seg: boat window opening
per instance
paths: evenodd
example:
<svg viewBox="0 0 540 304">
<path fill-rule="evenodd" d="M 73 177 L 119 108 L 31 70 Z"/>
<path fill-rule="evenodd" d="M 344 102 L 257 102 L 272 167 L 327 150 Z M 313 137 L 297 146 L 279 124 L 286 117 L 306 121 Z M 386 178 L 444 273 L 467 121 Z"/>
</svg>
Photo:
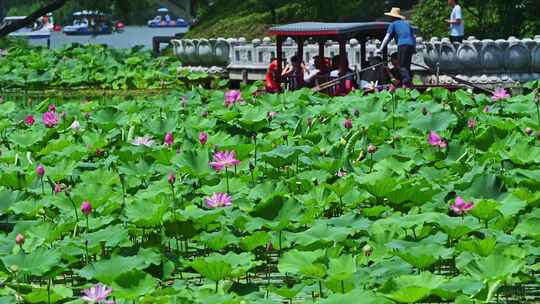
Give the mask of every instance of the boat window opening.
<svg viewBox="0 0 540 304">
<path fill-rule="evenodd" d="M 235 52 L 235 58 L 237 62 L 240 61 L 240 53 L 237 49 Z"/>
</svg>

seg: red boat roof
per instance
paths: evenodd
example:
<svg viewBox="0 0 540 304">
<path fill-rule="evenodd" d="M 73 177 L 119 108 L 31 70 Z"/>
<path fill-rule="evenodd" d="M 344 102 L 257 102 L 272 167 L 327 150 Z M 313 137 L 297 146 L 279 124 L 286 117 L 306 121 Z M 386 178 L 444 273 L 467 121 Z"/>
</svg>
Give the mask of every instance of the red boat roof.
<svg viewBox="0 0 540 304">
<path fill-rule="evenodd" d="M 307 37 L 334 36 L 344 35 L 353 36 L 370 36 L 374 38 L 382 39 L 385 35 L 388 27 L 391 24 L 387 22 L 373 22 L 351 23 L 333 23 L 311 22 L 301 22 L 273 27 L 269 30 L 269 34 L 277 36 L 281 36 L 298 37 L 302 36 Z"/>
</svg>

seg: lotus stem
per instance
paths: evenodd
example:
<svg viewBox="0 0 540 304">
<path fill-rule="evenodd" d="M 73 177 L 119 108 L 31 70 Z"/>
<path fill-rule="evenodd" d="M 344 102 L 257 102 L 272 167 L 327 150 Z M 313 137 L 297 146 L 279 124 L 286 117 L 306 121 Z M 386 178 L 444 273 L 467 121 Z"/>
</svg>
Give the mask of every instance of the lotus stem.
<svg viewBox="0 0 540 304">
<path fill-rule="evenodd" d="M 319 294 L 320 298 L 321 298 L 325 297 L 323 295 L 322 282 L 320 279 L 318 283 L 319 285 Z"/>
<path fill-rule="evenodd" d="M 229 187 L 229 183 L 228 170 L 229 169 L 225 168 L 226 178 L 226 184 L 227 194 L 230 194 L 229 189 L 230 191 Z"/>
<path fill-rule="evenodd" d="M 89 263 L 90 257 L 89 259 L 88 244 L 88 240 L 89 226 L 89 222 L 88 215 L 86 215 L 86 233 L 85 248 L 87 264 Z"/>
<path fill-rule="evenodd" d="M 43 177 L 40 177 L 41 186 L 42 190 L 42 195 L 44 195 L 44 186 Z"/>
<path fill-rule="evenodd" d="M 540 101 L 536 100 L 535 105 L 536 103 L 536 115 L 538 118 L 538 126 L 540 129 Z"/>
</svg>

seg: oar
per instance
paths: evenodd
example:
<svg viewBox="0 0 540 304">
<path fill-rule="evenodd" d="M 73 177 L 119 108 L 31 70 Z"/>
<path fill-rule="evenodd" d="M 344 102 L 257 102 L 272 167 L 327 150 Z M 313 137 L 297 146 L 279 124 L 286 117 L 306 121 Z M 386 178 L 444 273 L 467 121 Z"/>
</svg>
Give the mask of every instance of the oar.
<svg viewBox="0 0 540 304">
<path fill-rule="evenodd" d="M 454 75 L 447 73 L 441 73 L 451 78 L 457 82 L 485 92 L 491 95 L 495 93 L 494 92 L 490 90 L 463 79 L 460 78 Z M 426 66 L 420 64 L 414 63 L 410 63 L 413 65 L 424 69 L 434 74 L 437 74 L 434 70 Z"/>
<path fill-rule="evenodd" d="M 319 92 L 326 89 L 331 87 L 338 83 L 342 80 L 348 78 L 353 75 L 355 74 L 359 74 L 365 71 L 376 68 L 377 67 L 384 64 L 387 64 L 387 60 L 365 68 L 358 71 L 353 72 L 327 82 L 320 85 L 312 89 L 316 92 Z"/>
</svg>

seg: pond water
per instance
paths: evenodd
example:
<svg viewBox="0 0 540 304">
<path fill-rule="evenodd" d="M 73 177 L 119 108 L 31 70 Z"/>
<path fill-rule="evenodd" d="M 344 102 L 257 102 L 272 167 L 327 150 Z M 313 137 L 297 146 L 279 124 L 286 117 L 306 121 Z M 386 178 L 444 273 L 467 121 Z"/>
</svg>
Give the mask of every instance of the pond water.
<svg viewBox="0 0 540 304">
<path fill-rule="evenodd" d="M 138 45 L 142 45 L 146 48 L 152 49 L 152 38 L 155 36 L 173 36 L 178 33 L 186 32 L 186 29 L 176 28 L 150 28 L 143 26 L 126 26 L 124 33 L 115 33 L 110 35 L 90 36 L 68 36 L 61 32 L 54 32 L 51 36 L 51 48 L 59 48 L 67 44 L 73 43 L 88 44 L 106 44 L 114 48 L 130 48 Z M 30 40 L 31 45 L 38 45 L 47 46 L 47 40 L 42 39 L 40 40 Z"/>
</svg>

